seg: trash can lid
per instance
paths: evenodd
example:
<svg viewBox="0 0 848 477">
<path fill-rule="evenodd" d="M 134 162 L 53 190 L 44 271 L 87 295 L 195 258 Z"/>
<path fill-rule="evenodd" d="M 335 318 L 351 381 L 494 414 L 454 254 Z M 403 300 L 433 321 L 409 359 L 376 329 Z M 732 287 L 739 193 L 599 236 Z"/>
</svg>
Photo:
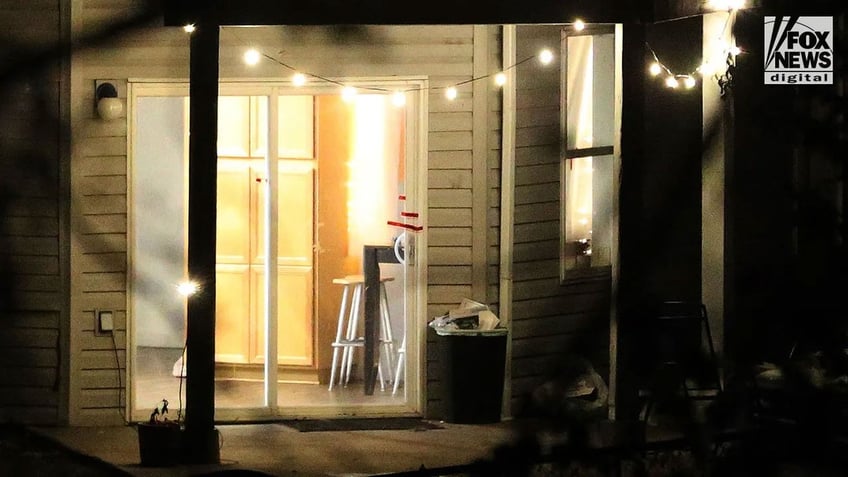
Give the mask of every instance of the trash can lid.
<svg viewBox="0 0 848 477">
<path fill-rule="evenodd" d="M 435 328 L 437 335 L 442 336 L 505 336 L 509 331 L 505 328 L 497 328 L 490 330 L 468 329 L 443 329 L 439 327 Z"/>
</svg>

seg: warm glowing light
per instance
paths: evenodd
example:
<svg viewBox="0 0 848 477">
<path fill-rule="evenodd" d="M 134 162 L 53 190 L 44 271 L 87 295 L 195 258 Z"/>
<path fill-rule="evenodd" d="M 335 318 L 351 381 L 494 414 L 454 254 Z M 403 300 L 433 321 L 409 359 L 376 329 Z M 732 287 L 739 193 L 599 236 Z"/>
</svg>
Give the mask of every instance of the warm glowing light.
<svg viewBox="0 0 848 477">
<path fill-rule="evenodd" d="M 746 3 L 745 0 L 708 0 L 706 4 L 707 9 L 714 10 L 736 10 L 744 8 Z"/>
<path fill-rule="evenodd" d="M 186 33 L 192 33 L 194 32 L 196 28 L 194 24 L 186 24 L 183 28 Z"/>
<path fill-rule="evenodd" d="M 733 45 L 735 46 L 731 46 L 728 50 L 728 54 L 729 53 L 734 56 L 741 54 L 742 50 L 737 46 Z"/>
<path fill-rule="evenodd" d="M 183 281 L 177 285 L 177 290 L 180 295 L 187 297 L 191 296 L 195 294 L 199 291 L 199 286 L 196 282 L 192 281 Z"/>
<path fill-rule="evenodd" d="M 551 50 L 547 49 L 542 49 L 544 50 L 541 50 L 538 56 L 539 60 L 543 65 L 547 65 L 551 63 L 553 60 L 554 56 Z"/>
<path fill-rule="evenodd" d="M 653 76 L 657 76 L 661 73 L 662 69 L 661 65 L 659 63 L 655 62 L 650 65 L 649 70 L 650 74 Z"/>
<path fill-rule="evenodd" d="M 494 78 L 495 84 L 499 86 L 503 86 L 507 81 L 506 73 L 500 72 L 496 74 Z"/>
<path fill-rule="evenodd" d="M 578 19 L 573 23 L 573 28 L 577 31 L 581 31 L 585 29 L 585 24 L 582 20 Z"/>
<path fill-rule="evenodd" d="M 687 89 L 691 89 L 695 87 L 696 85 L 696 81 L 694 77 L 690 76 L 686 76 L 684 79 L 684 85 Z"/>
<path fill-rule="evenodd" d="M 397 212 L 395 208 L 397 193 L 398 162 L 396 154 L 399 147 L 403 117 L 391 104 L 388 95 L 361 91 L 350 104 L 353 114 L 350 119 L 350 150 L 346 199 L 347 209 L 347 253 L 349 257 L 361 257 L 364 244 L 381 243 L 394 232 L 386 222 L 386 217 L 394 217 Z"/>
<path fill-rule="evenodd" d="M 397 107 L 403 107 L 406 103 L 406 94 L 403 92 L 397 91 L 399 92 L 395 92 L 392 96 L 392 104 Z"/>
<path fill-rule="evenodd" d="M 715 69 L 712 63 L 708 61 L 706 61 L 699 67 L 697 71 L 703 75 L 708 76 L 714 73 Z"/>
<path fill-rule="evenodd" d="M 342 89 L 341 97 L 342 96 L 343 101 L 348 102 L 352 101 L 355 97 L 357 93 L 356 89 L 351 86 L 347 86 Z"/>
<path fill-rule="evenodd" d="M 257 50 L 253 49 L 248 49 L 244 54 L 244 59 L 245 63 L 251 66 L 258 64 L 261 59 L 261 54 Z"/>
<path fill-rule="evenodd" d="M 455 87 L 450 87 L 446 89 L 445 94 L 446 98 L 450 100 L 452 100 L 456 99 L 457 95 L 457 91 Z"/>
<path fill-rule="evenodd" d="M 678 80 L 674 77 L 672 76 L 668 76 L 665 81 L 666 86 L 670 88 L 676 88 L 680 85 L 679 84 Z"/>
<path fill-rule="evenodd" d="M 294 73 L 292 76 L 292 84 L 297 87 L 302 86 L 306 83 L 307 79 L 305 75 L 301 73 Z"/>
</svg>

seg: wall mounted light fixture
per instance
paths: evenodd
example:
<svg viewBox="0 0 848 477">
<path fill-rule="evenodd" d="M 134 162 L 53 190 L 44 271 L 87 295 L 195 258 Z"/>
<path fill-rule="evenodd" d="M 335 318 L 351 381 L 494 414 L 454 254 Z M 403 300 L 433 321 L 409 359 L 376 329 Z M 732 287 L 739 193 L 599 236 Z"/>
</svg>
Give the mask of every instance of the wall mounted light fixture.
<svg viewBox="0 0 848 477">
<path fill-rule="evenodd" d="M 123 106 L 122 102 L 118 97 L 117 90 L 113 84 L 106 82 L 98 85 L 95 92 L 96 106 L 98 116 L 102 119 L 107 120 L 111 120 L 119 118 L 123 111 Z"/>
</svg>

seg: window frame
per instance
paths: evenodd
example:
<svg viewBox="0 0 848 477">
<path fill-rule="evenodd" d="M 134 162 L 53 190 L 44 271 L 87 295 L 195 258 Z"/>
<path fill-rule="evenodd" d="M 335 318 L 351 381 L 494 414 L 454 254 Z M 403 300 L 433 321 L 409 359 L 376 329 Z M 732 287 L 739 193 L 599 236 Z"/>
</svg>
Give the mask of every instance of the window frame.
<svg viewBox="0 0 848 477">
<path fill-rule="evenodd" d="M 618 227 L 618 191 L 620 167 L 621 86 L 621 25 L 611 24 L 591 24 L 580 30 L 569 24 L 564 26 L 561 31 L 560 80 L 560 215 L 560 230 L 559 265 L 560 283 L 564 285 L 576 280 L 597 279 L 609 276 L 617 259 Z M 567 103 L 568 95 L 568 38 L 579 36 L 594 36 L 612 33 L 614 45 L 613 89 L 614 93 L 614 115 L 612 144 L 581 148 L 568 148 L 569 127 Z M 611 174 L 612 187 L 610 197 L 610 223 L 611 231 L 609 263 L 601 265 L 590 265 L 584 268 L 568 268 L 567 262 L 570 256 L 566 256 L 567 232 L 567 219 L 569 210 L 567 198 L 567 181 L 566 172 L 569 161 L 586 157 L 601 158 L 612 161 Z"/>
</svg>

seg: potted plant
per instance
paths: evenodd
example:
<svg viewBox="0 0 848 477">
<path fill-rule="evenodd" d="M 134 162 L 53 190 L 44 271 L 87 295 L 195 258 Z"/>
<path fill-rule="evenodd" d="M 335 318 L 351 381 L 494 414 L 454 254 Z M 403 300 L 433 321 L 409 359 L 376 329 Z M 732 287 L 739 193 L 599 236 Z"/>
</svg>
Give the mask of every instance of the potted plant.
<svg viewBox="0 0 848 477">
<path fill-rule="evenodd" d="M 171 466 L 179 464 L 182 447 L 182 427 L 179 420 L 169 420 L 167 416 L 168 412 L 168 401 L 164 398 L 153 410 L 148 421 L 139 423 L 138 427 L 139 451 L 142 466 Z"/>
</svg>

